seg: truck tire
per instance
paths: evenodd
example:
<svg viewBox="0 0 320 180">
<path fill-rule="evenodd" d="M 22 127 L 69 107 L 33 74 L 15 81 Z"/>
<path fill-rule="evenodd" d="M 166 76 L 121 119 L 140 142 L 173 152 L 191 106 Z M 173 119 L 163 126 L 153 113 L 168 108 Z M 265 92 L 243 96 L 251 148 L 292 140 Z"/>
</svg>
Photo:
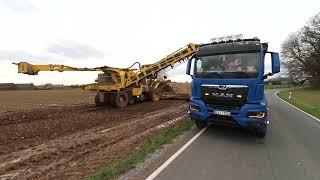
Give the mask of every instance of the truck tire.
<svg viewBox="0 0 320 180">
<path fill-rule="evenodd" d="M 198 129 L 200 130 L 206 127 L 208 124 L 206 121 L 203 121 L 195 120 L 195 123 Z"/>
<path fill-rule="evenodd" d="M 103 93 L 104 98 L 104 102 L 100 100 L 100 93 L 102 92 L 98 93 L 97 93 L 95 97 L 95 105 L 98 106 L 106 106 L 110 103 L 111 99 L 111 94 Z"/>
<path fill-rule="evenodd" d="M 100 100 L 100 96 L 98 92 L 95 97 L 95 105 L 98 106 L 104 106 L 104 102 L 101 102 Z"/>
<path fill-rule="evenodd" d="M 255 130 L 256 136 L 260 138 L 264 138 L 266 136 L 267 128 L 260 128 Z"/>
<path fill-rule="evenodd" d="M 150 97 L 153 102 L 156 102 L 160 100 L 160 93 L 157 91 L 153 91 L 152 93 L 151 91 Z"/>
<path fill-rule="evenodd" d="M 129 99 L 128 95 L 126 91 L 121 91 L 115 94 L 113 94 L 113 99 L 112 97 L 113 104 L 112 102 L 113 106 L 117 107 L 122 108 L 126 107 L 128 105 Z"/>
</svg>

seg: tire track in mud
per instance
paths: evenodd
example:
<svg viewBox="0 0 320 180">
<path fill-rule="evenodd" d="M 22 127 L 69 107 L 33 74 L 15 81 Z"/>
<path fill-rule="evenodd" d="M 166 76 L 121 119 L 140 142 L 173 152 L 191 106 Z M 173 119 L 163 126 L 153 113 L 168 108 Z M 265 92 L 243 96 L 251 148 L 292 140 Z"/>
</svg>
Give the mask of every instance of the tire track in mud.
<svg viewBox="0 0 320 180">
<path fill-rule="evenodd" d="M 119 109 L 108 107 L 96 107 L 88 105 L 72 107 L 58 107 L 46 109 L 30 110 L 10 113 L 5 115 L 0 115 L 0 156 L 8 153 L 33 147 L 41 144 L 49 140 L 69 135 L 74 133 L 101 126 L 110 127 L 126 122 L 133 118 L 138 117 L 150 112 L 184 103 L 184 101 L 172 100 L 164 100 L 157 102 L 148 102 L 136 104 L 123 109 Z"/>
<path fill-rule="evenodd" d="M 146 139 L 154 134 L 160 132 L 163 128 L 174 125 L 186 117 L 187 103 L 182 104 L 154 111 L 141 116 L 128 119 L 113 126 L 98 127 L 79 132 L 66 136 L 50 140 L 42 144 L 27 149 L 21 150 L 8 154 L 0 156 L 0 178 L 15 178 L 19 179 L 24 178 L 28 179 L 39 178 L 50 178 L 57 179 L 70 178 L 81 179 L 86 177 L 90 173 L 94 172 L 100 167 L 113 161 L 123 157 L 141 147 Z"/>
</svg>

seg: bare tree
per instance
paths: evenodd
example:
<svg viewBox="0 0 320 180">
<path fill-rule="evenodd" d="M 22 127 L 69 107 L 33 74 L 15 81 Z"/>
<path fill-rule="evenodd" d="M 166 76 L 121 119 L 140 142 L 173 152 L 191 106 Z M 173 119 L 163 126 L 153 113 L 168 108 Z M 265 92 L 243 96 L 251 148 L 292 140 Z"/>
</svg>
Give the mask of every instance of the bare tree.
<svg viewBox="0 0 320 180">
<path fill-rule="evenodd" d="M 289 77 L 295 80 L 304 79 L 308 79 L 314 87 L 320 88 L 320 13 L 311 18 L 311 20 L 305 26 L 298 31 L 289 35 L 287 39 L 282 43 L 282 49 L 281 51 L 283 59 L 282 63 L 288 71 Z"/>
</svg>

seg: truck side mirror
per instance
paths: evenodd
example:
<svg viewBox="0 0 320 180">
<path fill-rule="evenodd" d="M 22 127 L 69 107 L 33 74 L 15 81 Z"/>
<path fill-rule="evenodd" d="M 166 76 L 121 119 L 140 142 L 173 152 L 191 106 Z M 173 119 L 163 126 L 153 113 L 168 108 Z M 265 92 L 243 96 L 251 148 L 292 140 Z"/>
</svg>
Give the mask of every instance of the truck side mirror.
<svg viewBox="0 0 320 180">
<path fill-rule="evenodd" d="M 191 66 L 192 60 L 190 59 L 189 58 L 187 62 L 186 73 L 187 75 L 191 75 L 190 70 L 191 72 Z"/>
<path fill-rule="evenodd" d="M 280 60 L 279 53 L 271 52 L 272 69 L 272 74 L 275 74 L 280 72 Z"/>
</svg>

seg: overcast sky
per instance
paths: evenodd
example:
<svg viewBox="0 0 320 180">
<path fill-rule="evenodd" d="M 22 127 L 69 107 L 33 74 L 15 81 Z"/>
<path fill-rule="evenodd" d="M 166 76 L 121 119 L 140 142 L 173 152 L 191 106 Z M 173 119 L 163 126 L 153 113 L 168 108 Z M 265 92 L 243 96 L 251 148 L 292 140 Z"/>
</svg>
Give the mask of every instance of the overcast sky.
<svg viewBox="0 0 320 180">
<path fill-rule="evenodd" d="M 302 27 L 308 19 L 320 11 L 320 0 L 303 0 L 298 1 L 286 0 L 250 1 L 246 0 L 234 1 L 223 0 L 218 1 L 210 0 L 204 1 L 200 0 L 194 1 L 183 0 L 179 1 L 169 0 L 154 1 L 146 0 L 125 1 L 121 0 L 113 1 L 99 0 L 0 0 L 0 83 L 12 82 L 17 83 L 27 83 L 31 82 L 37 84 L 49 83 L 62 84 L 81 84 L 94 82 L 97 72 L 42 72 L 37 76 L 32 76 L 17 74 L 17 69 L 11 62 L 27 61 L 36 64 L 63 64 L 82 67 L 94 67 L 103 65 L 121 67 L 127 67 L 137 60 L 143 63 L 152 63 L 190 42 L 201 43 L 209 42 L 210 38 L 219 36 L 242 33 L 246 37 L 259 37 L 262 41 L 269 42 L 270 50 L 280 51 L 281 42 L 291 33 Z M 184 74 L 184 64 L 177 69 L 170 71 L 170 78 L 177 81 L 184 81 L 188 78 Z"/>
</svg>

